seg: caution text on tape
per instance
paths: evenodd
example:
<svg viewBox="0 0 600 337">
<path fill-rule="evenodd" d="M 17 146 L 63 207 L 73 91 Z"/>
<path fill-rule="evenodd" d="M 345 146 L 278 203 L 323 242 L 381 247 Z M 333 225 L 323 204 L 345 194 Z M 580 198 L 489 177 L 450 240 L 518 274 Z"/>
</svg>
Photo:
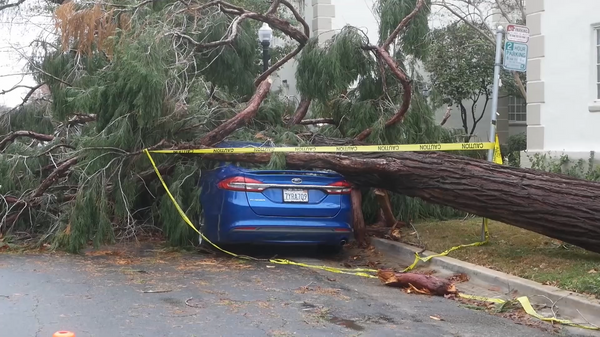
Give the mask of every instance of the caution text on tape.
<svg viewBox="0 0 600 337">
<path fill-rule="evenodd" d="M 259 153 L 330 153 L 353 152 L 417 152 L 440 151 L 470 151 L 495 149 L 495 143 L 489 142 L 478 142 L 476 143 L 446 143 L 424 144 L 408 144 L 386 145 L 337 146 L 313 146 L 291 147 L 247 147 L 225 148 L 192 149 L 174 150 L 148 150 L 152 153 L 173 154 L 224 154 Z"/>
</svg>

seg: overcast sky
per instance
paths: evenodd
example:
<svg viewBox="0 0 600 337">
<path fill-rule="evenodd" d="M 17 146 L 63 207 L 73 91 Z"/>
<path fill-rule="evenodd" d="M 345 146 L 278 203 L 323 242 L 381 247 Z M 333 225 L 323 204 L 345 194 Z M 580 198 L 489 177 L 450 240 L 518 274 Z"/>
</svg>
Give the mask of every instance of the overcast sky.
<svg viewBox="0 0 600 337">
<path fill-rule="evenodd" d="M 22 56 L 29 57 L 31 50 L 29 46 L 36 38 L 41 37 L 47 40 L 51 40 L 54 33 L 53 21 L 48 13 L 41 15 L 31 15 L 31 13 L 44 11 L 34 9 L 33 6 L 43 4 L 43 0 L 31 0 L 25 3 L 27 7 L 22 7 L 19 12 L 7 10 L 0 12 L 0 92 L 9 90 L 16 85 L 27 85 L 31 86 L 36 84 L 30 76 L 22 74 L 27 62 Z M 364 6 L 365 11 L 345 11 L 341 3 L 345 0 L 336 0 L 336 25 L 341 27 L 345 24 L 356 25 L 362 21 L 364 27 L 367 19 L 366 26 L 372 26 L 369 32 L 370 38 L 376 40 L 377 32 L 376 33 L 377 20 L 369 8 L 373 5 L 373 0 L 352 0 Z M 21 103 L 22 99 L 29 90 L 25 88 L 20 88 L 0 96 L 0 104 L 11 107 Z M 436 6 L 432 10 L 430 26 L 436 28 L 454 20 L 448 13 Z M 352 13 L 361 13 L 362 18 L 355 18 Z"/>
<path fill-rule="evenodd" d="M 29 46 L 38 36 L 49 37 L 52 28 L 52 22 L 49 16 L 36 15 L 30 16 L 31 5 L 34 5 L 38 1 L 29 1 L 29 6 L 17 12 L 6 10 L 0 14 L 0 92 L 11 89 L 16 85 L 36 85 L 31 76 L 22 75 L 27 62 L 22 56 L 30 57 L 31 52 Z M 11 107 L 21 103 L 22 99 L 29 90 L 25 88 L 20 88 L 0 96 L 0 105 L 5 105 Z"/>
</svg>

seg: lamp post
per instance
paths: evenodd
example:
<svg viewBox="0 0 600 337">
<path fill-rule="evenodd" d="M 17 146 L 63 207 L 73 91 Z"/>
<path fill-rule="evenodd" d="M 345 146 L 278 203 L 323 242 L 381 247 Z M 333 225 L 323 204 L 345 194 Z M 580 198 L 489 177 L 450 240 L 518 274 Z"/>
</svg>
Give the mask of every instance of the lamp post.
<svg viewBox="0 0 600 337">
<path fill-rule="evenodd" d="M 260 42 L 263 47 L 263 72 L 267 71 L 269 67 L 269 62 L 270 56 L 269 51 L 269 47 L 273 37 L 273 31 L 267 23 L 263 23 L 262 27 L 258 31 L 258 37 Z"/>
</svg>

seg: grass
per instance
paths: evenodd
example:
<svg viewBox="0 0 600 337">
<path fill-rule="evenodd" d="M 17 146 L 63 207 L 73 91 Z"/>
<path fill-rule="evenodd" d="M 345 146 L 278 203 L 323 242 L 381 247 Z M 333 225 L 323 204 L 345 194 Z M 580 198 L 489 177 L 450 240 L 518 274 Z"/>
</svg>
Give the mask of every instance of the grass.
<svg viewBox="0 0 600 337">
<path fill-rule="evenodd" d="M 449 256 L 472 263 L 528 279 L 548 285 L 552 285 L 567 290 L 590 295 L 600 298 L 600 254 L 592 253 L 570 245 L 565 245 L 551 238 L 518 228 L 490 220 L 489 227 L 490 238 L 488 244 L 477 247 L 468 247 L 451 252 Z M 429 251 L 442 252 L 456 245 L 473 243 L 480 240 L 482 218 L 475 219 L 426 222 L 415 224 L 420 240 Z M 403 233 L 402 242 L 418 245 L 419 241 L 416 234 L 412 228 L 406 228 Z"/>
</svg>

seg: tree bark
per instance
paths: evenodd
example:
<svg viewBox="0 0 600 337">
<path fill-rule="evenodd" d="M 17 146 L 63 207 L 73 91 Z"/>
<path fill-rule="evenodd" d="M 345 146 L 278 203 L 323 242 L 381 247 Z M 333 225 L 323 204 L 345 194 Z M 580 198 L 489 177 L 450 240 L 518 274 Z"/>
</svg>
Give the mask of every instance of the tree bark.
<svg viewBox="0 0 600 337">
<path fill-rule="evenodd" d="M 397 221 L 393 213 L 388 193 L 382 189 L 374 189 L 374 193 L 380 206 L 386 226 L 391 228 L 395 226 Z"/>
<path fill-rule="evenodd" d="M 528 230 L 575 245 L 587 250 L 600 253 L 600 183 L 581 180 L 561 175 L 494 164 L 486 161 L 442 153 L 421 153 L 402 152 L 392 153 L 357 154 L 352 156 L 317 153 L 286 153 L 287 166 L 293 168 L 319 168 L 337 171 L 357 185 L 384 189 L 467 212 Z M 269 163 L 270 154 L 211 154 L 204 157 L 217 159 Z"/>
<path fill-rule="evenodd" d="M 200 144 L 206 146 L 210 146 L 218 143 L 252 119 L 257 113 L 260 106 L 265 99 L 271 89 L 272 80 L 268 78 L 260 84 L 249 102 L 247 107 L 232 118 L 223 123 L 208 133 L 200 140 Z"/>
<path fill-rule="evenodd" d="M 302 97 L 300 102 L 294 114 L 290 120 L 289 125 L 301 124 L 309 109 L 312 100 L 305 97 Z"/>
<path fill-rule="evenodd" d="M 45 141 L 49 142 L 54 140 L 54 136 L 45 134 L 41 134 L 36 132 L 30 131 L 23 130 L 19 131 L 11 132 L 0 141 L 0 151 L 3 151 L 7 146 L 13 142 L 18 138 L 22 137 L 26 137 L 38 140 L 39 141 Z"/>
<path fill-rule="evenodd" d="M 453 283 L 447 280 L 428 275 L 412 273 L 397 273 L 387 270 L 379 270 L 377 274 L 380 280 L 384 285 L 394 287 L 407 288 L 414 287 L 419 292 L 432 295 L 441 296 L 457 293 L 457 289 Z"/>
<path fill-rule="evenodd" d="M 360 246 L 368 246 L 366 231 L 366 227 L 364 222 L 364 218 L 362 210 L 362 195 L 360 189 L 354 187 L 351 192 L 351 199 L 353 216 L 352 220 L 352 224 L 354 232 L 354 236 L 356 240 Z"/>
</svg>

